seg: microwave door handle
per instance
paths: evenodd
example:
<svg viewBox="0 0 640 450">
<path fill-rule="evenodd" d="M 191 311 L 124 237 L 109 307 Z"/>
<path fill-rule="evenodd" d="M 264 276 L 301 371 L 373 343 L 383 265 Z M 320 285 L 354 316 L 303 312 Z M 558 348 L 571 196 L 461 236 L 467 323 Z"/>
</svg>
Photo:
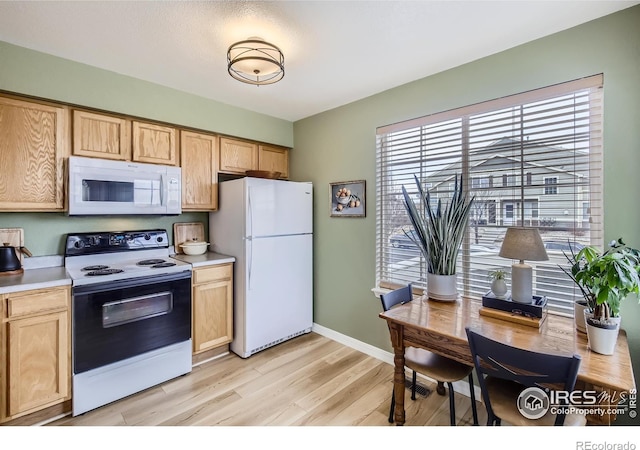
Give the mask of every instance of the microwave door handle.
<svg viewBox="0 0 640 450">
<path fill-rule="evenodd" d="M 168 197 L 168 192 L 164 191 L 168 189 L 167 178 L 165 174 L 162 174 L 160 180 L 160 188 L 159 192 L 160 198 L 160 203 L 162 206 L 166 206 L 165 204 L 166 200 Z"/>
</svg>

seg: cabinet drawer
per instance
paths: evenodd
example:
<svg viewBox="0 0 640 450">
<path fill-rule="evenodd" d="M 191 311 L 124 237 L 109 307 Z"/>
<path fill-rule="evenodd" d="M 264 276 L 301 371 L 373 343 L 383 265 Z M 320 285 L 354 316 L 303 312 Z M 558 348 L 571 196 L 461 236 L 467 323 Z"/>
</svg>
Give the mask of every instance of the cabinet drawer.
<svg viewBox="0 0 640 450">
<path fill-rule="evenodd" d="M 8 319 L 20 317 L 49 311 L 67 308 L 68 306 L 69 292 L 67 288 L 62 289 L 46 289 L 35 291 L 29 291 L 23 295 L 15 294 L 8 296 L 7 301 L 7 315 Z"/>
<path fill-rule="evenodd" d="M 231 278 L 232 274 L 232 264 L 224 264 L 203 268 L 199 268 L 193 271 L 193 284 L 198 284 L 215 280 L 222 280 Z"/>
</svg>

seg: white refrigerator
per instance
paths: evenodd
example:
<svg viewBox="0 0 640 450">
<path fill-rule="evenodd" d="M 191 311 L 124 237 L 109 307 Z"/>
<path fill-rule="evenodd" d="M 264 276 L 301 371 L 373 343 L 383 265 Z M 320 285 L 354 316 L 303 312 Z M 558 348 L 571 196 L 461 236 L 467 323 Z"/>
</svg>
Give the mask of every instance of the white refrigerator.
<svg viewBox="0 0 640 450">
<path fill-rule="evenodd" d="M 247 177 L 221 182 L 219 186 L 219 210 L 210 213 L 209 224 L 211 249 L 216 252 L 236 257 L 234 268 L 234 336 L 230 346 L 232 351 L 243 358 L 294 337 L 311 331 L 313 319 L 312 224 L 312 184 L 308 182 L 295 182 Z"/>
</svg>

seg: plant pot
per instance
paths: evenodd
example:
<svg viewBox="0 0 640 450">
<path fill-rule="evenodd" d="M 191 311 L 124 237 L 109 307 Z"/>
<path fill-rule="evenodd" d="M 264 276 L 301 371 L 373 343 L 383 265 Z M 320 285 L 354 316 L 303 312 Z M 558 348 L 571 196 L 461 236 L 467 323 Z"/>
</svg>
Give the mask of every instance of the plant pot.
<svg viewBox="0 0 640 450">
<path fill-rule="evenodd" d="M 508 289 L 507 290 L 507 285 L 505 280 L 503 279 L 494 279 L 491 284 L 491 289 L 492 293 L 497 297 L 495 298 L 504 299 Z"/>
<path fill-rule="evenodd" d="M 427 276 L 427 295 L 430 300 L 443 301 L 454 301 L 458 299 L 457 284 L 457 275 L 440 275 L 428 273 Z"/>
<path fill-rule="evenodd" d="M 589 348 L 594 352 L 605 355 L 611 355 L 614 353 L 620 326 L 621 319 L 619 317 L 610 319 L 608 324 L 600 324 L 592 322 L 592 314 L 585 310 L 584 314 L 588 339 L 589 343 Z"/>
<path fill-rule="evenodd" d="M 586 333 L 585 311 L 587 308 L 587 302 L 583 300 L 574 302 L 574 321 L 576 328 L 579 332 Z"/>
</svg>

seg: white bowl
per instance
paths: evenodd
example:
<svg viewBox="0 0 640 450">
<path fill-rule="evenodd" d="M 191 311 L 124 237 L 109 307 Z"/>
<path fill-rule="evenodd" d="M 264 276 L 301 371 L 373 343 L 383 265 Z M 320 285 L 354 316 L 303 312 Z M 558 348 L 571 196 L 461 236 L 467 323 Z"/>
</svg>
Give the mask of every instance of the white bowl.
<svg viewBox="0 0 640 450">
<path fill-rule="evenodd" d="M 190 242 L 186 242 L 180 245 L 185 254 L 190 255 L 199 255 L 203 254 L 207 251 L 207 247 L 210 243 L 198 241 L 192 241 Z"/>
</svg>

